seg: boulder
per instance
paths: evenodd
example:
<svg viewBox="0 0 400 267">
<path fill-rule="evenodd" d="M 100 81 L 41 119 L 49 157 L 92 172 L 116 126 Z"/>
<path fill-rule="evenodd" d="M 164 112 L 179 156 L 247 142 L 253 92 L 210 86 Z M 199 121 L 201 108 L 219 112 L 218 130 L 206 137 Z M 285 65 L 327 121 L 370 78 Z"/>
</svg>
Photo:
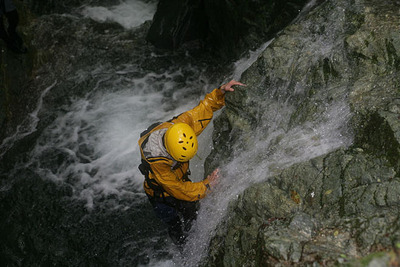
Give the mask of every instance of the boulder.
<svg viewBox="0 0 400 267">
<path fill-rule="evenodd" d="M 161 48 L 176 49 L 180 47 L 185 42 L 198 39 L 204 39 L 207 33 L 207 22 L 204 7 L 204 1 L 199 0 L 191 1 L 187 0 L 183 1 L 176 0 L 172 1 L 165 1 L 161 0 L 158 4 L 156 13 L 147 35 L 147 40 L 156 46 Z"/>
<path fill-rule="evenodd" d="M 236 58 L 250 48 L 254 49 L 279 31 L 293 20 L 308 1 L 302 0 L 293 0 L 277 1 L 273 0 L 263 1 L 228 1 L 224 0 L 212 1 L 207 0 L 185 1 L 172 1 L 160 0 L 153 21 L 152 25 L 148 32 L 147 39 L 156 46 L 161 48 L 174 49 L 178 48 L 186 42 L 196 40 L 200 41 L 202 45 L 210 50 L 216 55 L 222 59 L 231 60 Z"/>
</svg>

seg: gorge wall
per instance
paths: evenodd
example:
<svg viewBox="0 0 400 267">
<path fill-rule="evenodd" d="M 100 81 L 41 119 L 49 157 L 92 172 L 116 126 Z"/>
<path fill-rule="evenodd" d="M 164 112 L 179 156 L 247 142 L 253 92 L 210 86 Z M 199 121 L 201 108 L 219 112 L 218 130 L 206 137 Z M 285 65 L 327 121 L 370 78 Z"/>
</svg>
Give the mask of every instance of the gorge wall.
<svg viewBox="0 0 400 267">
<path fill-rule="evenodd" d="M 219 227 L 212 241 L 206 266 L 256 266 L 352 263 L 356 259 L 378 251 L 393 251 L 386 254 L 376 254 L 364 263 L 373 259 L 384 264 L 399 262 L 400 232 L 400 173 L 400 33 L 398 29 L 400 18 L 400 3 L 396 1 L 355 0 L 351 1 L 334 0 L 323 3 L 301 20 L 287 27 L 267 48 L 244 74 L 241 81 L 247 84 L 246 88 L 239 88 L 227 98 L 227 107 L 214 125 L 214 151 L 208 159 L 208 169 L 211 170 L 222 162 L 228 164 L 233 161 L 249 172 L 260 165 L 264 166 L 258 174 L 264 176 L 247 189 L 230 205 L 225 222 Z M 316 157 L 298 154 L 304 157 L 291 160 L 289 166 L 285 165 L 285 160 L 295 153 L 294 140 L 284 143 L 289 134 L 301 143 L 311 141 L 310 146 L 319 146 L 326 136 L 328 141 L 336 138 L 349 139 L 341 145 L 331 147 L 332 151 L 323 152 L 320 147 Z M 312 128 L 310 136 L 292 135 Z M 326 131 L 326 125 L 336 121 L 336 125 Z M 252 159 L 247 160 L 239 157 L 242 152 Z M 299 147 L 304 150 L 315 151 L 307 147 Z"/>
</svg>

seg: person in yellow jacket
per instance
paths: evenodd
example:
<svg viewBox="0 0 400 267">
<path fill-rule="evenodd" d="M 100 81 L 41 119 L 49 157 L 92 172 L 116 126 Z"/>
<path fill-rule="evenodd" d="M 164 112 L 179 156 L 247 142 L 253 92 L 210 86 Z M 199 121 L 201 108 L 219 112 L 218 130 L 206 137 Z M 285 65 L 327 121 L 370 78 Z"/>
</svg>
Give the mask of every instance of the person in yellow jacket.
<svg viewBox="0 0 400 267">
<path fill-rule="evenodd" d="M 189 178 L 190 173 L 188 161 L 196 155 L 198 146 L 197 138 L 213 118 L 213 113 L 225 106 L 225 93 L 234 91 L 232 86 L 236 85 L 245 86 L 241 83 L 233 80 L 210 92 L 196 107 L 177 116 L 166 122 L 153 124 L 140 135 L 139 144 L 142 160 L 139 169 L 145 177 L 144 189 L 157 216 L 169 226 L 168 233 L 175 244 L 183 244 L 186 238 L 192 222 L 196 217 L 199 200 L 205 197 L 216 184 L 219 176 L 219 169 L 215 170 L 202 181 L 193 183 Z"/>
</svg>

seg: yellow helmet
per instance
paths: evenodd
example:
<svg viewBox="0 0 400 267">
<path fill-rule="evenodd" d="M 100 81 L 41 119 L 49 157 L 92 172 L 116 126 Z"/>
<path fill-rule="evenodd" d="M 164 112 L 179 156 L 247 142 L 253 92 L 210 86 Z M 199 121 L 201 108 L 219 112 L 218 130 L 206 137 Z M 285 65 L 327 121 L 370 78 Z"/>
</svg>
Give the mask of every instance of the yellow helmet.
<svg viewBox="0 0 400 267">
<path fill-rule="evenodd" d="M 165 134 L 164 139 L 165 146 L 167 151 L 176 161 L 183 162 L 187 162 L 196 155 L 198 147 L 198 143 L 196 135 L 194 131 L 188 124 L 182 123 L 176 123 L 168 128 Z"/>
</svg>

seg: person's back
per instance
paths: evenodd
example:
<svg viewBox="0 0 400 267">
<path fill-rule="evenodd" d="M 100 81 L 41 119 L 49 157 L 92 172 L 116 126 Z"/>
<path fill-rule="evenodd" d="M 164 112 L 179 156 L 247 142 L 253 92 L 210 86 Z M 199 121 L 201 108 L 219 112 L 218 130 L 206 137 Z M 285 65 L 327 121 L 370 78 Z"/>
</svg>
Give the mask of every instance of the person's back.
<svg viewBox="0 0 400 267">
<path fill-rule="evenodd" d="M 194 108 L 181 114 L 167 122 L 154 124 L 141 134 L 139 141 L 142 162 L 139 168 L 145 178 L 144 189 L 157 216 L 169 226 L 169 234 L 174 243 L 181 244 L 185 241 L 187 234 L 192 222 L 196 217 L 200 199 L 204 198 L 216 183 L 219 176 L 217 169 L 202 181 L 193 183 L 189 178 L 190 173 L 188 161 L 196 155 L 198 146 L 197 139 L 212 119 L 213 113 L 225 105 L 225 91 L 233 91 L 231 85 L 244 85 L 236 81 L 232 81 L 206 95 L 204 99 Z"/>
</svg>

